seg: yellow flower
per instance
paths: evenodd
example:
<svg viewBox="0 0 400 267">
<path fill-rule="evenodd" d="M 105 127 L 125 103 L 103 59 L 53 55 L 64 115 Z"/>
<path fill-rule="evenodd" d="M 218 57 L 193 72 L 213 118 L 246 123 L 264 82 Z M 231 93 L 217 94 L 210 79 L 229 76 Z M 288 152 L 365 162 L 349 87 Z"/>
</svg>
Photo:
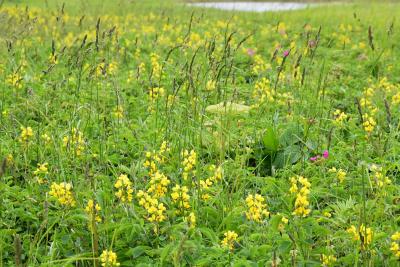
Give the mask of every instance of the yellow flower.
<svg viewBox="0 0 400 267">
<path fill-rule="evenodd" d="M 114 117 L 118 118 L 119 119 L 120 119 L 124 117 L 124 111 L 122 106 L 121 105 L 117 105 L 119 106 L 116 106 L 113 113 Z"/>
<path fill-rule="evenodd" d="M 19 142 L 28 142 L 33 136 L 33 131 L 31 127 L 23 127 L 22 125 L 21 130 L 21 132 L 19 140 L 21 141 Z"/>
<path fill-rule="evenodd" d="M 49 195 L 55 197 L 61 205 L 75 207 L 76 203 L 72 194 L 72 184 L 70 183 L 63 182 L 59 184 L 55 183 L 52 183 L 51 188 Z"/>
<path fill-rule="evenodd" d="M 344 121 L 346 121 L 348 117 L 346 113 L 345 113 L 339 109 L 336 109 L 333 115 L 334 115 L 334 120 L 335 124 L 339 126 L 339 125 L 342 126 Z"/>
<path fill-rule="evenodd" d="M 353 225 L 349 226 L 351 227 L 347 229 L 347 232 L 352 235 L 353 240 L 356 241 L 361 240 L 361 247 L 363 248 L 368 245 L 371 244 L 373 236 L 373 232 L 371 228 L 368 228 L 363 225 L 365 224 L 362 224 L 358 229 Z"/>
<path fill-rule="evenodd" d="M 364 129 L 368 134 L 372 133 L 376 125 L 376 122 L 373 117 L 372 117 L 366 113 L 366 114 L 363 115 L 363 125 Z"/>
<path fill-rule="evenodd" d="M 109 267 L 120 266 L 120 263 L 117 262 L 117 257 L 116 253 L 115 253 L 111 250 L 104 250 L 100 256 L 101 265 L 104 267 Z"/>
<path fill-rule="evenodd" d="M 41 135 L 41 137 L 45 144 L 46 144 L 50 143 L 51 139 L 50 136 L 49 136 L 45 133 Z"/>
<path fill-rule="evenodd" d="M 290 180 L 291 184 L 291 188 L 289 190 L 292 194 L 296 193 L 295 208 L 293 214 L 298 216 L 305 217 L 312 211 L 308 208 L 309 206 L 308 196 L 310 192 L 311 185 L 307 178 L 300 176 L 296 177 L 292 177 Z M 299 190 L 299 185 L 301 186 Z"/>
<path fill-rule="evenodd" d="M 133 190 L 131 186 L 132 184 L 130 180 L 128 179 L 127 175 L 121 174 L 118 178 L 114 185 L 114 186 L 117 190 L 118 191 L 114 194 L 121 200 L 122 203 L 128 203 L 132 201 L 132 196 Z"/>
<path fill-rule="evenodd" d="M 70 136 L 64 136 L 63 141 L 63 146 L 67 148 L 72 148 L 76 156 L 80 156 L 84 150 L 85 148 L 85 142 L 83 136 L 83 135 L 78 129 L 74 128 L 72 128 Z"/>
<path fill-rule="evenodd" d="M 160 222 L 165 221 L 166 217 L 164 213 L 166 210 L 164 204 L 159 202 L 158 200 L 147 193 L 141 190 L 137 193 L 136 197 L 139 199 L 139 205 L 143 207 L 144 207 L 148 214 L 147 215 L 147 220 L 150 222 Z"/>
<path fill-rule="evenodd" d="M 328 255 L 322 254 L 321 257 L 321 262 L 324 267 L 332 266 L 337 260 L 337 258 L 333 255 Z"/>
<path fill-rule="evenodd" d="M 227 248 L 230 250 L 233 250 L 234 248 L 234 244 L 236 241 L 238 237 L 238 234 L 236 232 L 232 231 L 228 231 L 224 233 L 224 238 L 221 242 L 222 247 Z"/>
<path fill-rule="evenodd" d="M 196 165 L 197 161 L 197 155 L 195 151 L 191 149 L 190 153 L 188 150 L 184 150 L 185 151 L 182 151 L 183 162 L 182 160 L 183 170 L 182 175 L 184 180 L 187 180 L 190 174 L 195 175 L 195 171 L 194 169 Z"/>
<path fill-rule="evenodd" d="M 151 175 L 150 180 L 150 186 L 148 190 L 148 192 L 153 194 L 154 197 L 159 198 L 165 196 L 165 195 L 167 191 L 167 187 L 170 183 L 170 181 L 164 174 L 159 172 L 160 171 L 156 171 L 155 173 Z"/>
<path fill-rule="evenodd" d="M 177 205 L 179 210 L 177 212 L 178 214 L 183 213 L 183 210 L 191 208 L 189 203 L 190 197 L 188 193 L 189 189 L 185 186 L 176 185 L 172 190 L 173 191 L 171 194 L 172 202 Z"/>
<path fill-rule="evenodd" d="M 192 211 L 185 219 L 185 220 L 188 224 L 189 228 L 191 228 L 191 229 L 195 228 L 196 224 L 196 217 L 194 213 Z"/>
<path fill-rule="evenodd" d="M 265 200 L 261 195 L 257 194 L 251 195 L 251 194 L 247 196 L 246 200 L 247 210 L 245 214 L 246 214 L 247 219 L 257 221 L 255 222 L 260 222 L 266 217 L 270 214 L 267 209 L 267 205 L 265 204 Z"/>
<path fill-rule="evenodd" d="M 38 166 L 37 169 L 32 173 L 36 176 L 35 177 L 39 184 L 42 184 L 46 182 L 45 177 L 48 173 L 48 169 L 47 167 L 48 163 L 39 164 L 38 162 Z"/>
<path fill-rule="evenodd" d="M 338 170 L 334 167 L 333 167 L 327 171 L 330 173 L 336 173 L 336 177 L 339 182 L 339 183 L 343 183 L 345 179 L 347 174 L 346 171 L 345 171 L 341 169 Z"/>
<path fill-rule="evenodd" d="M 9 75 L 8 74 L 6 81 L 6 83 L 18 89 L 20 89 L 22 88 L 22 84 L 23 78 L 19 73 L 13 73 Z"/>
<path fill-rule="evenodd" d="M 95 222 L 100 222 L 102 221 L 100 216 L 99 213 L 101 210 L 101 208 L 99 204 L 97 202 L 96 205 L 92 199 L 89 199 L 87 205 L 85 208 L 86 213 L 88 214 L 90 222 L 94 217 Z"/>
<path fill-rule="evenodd" d="M 396 258 L 399 259 L 400 259 L 400 232 L 395 232 L 391 237 L 392 241 L 390 249 L 393 253 Z"/>
<path fill-rule="evenodd" d="M 206 90 L 208 91 L 212 91 L 216 89 L 216 81 L 212 80 L 208 80 L 206 84 Z"/>
</svg>

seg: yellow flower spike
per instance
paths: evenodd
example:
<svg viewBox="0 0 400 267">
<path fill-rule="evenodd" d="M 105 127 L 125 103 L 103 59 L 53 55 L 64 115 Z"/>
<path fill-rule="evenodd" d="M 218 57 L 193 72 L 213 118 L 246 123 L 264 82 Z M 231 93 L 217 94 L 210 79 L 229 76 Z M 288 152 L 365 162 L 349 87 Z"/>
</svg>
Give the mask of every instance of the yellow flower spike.
<svg viewBox="0 0 400 267">
<path fill-rule="evenodd" d="M 120 266 L 120 263 L 117 262 L 117 257 L 116 253 L 115 253 L 111 250 L 104 250 L 100 256 L 101 266 L 106 267 L 111 267 Z"/>
<path fill-rule="evenodd" d="M 55 197 L 60 204 L 64 206 L 74 207 L 76 204 L 75 200 L 72 194 L 72 184 L 64 182 L 63 182 L 59 184 L 55 183 L 52 183 L 50 190 L 49 195 Z"/>
<path fill-rule="evenodd" d="M 257 194 L 251 195 L 251 194 L 247 196 L 246 200 L 247 210 L 245 213 L 248 220 L 256 221 L 257 222 L 261 222 L 265 217 L 269 216 L 270 213 L 267 209 L 267 205 L 265 204 L 265 200 L 261 195 Z"/>
<path fill-rule="evenodd" d="M 114 185 L 114 186 L 117 190 L 117 192 L 115 194 L 119 200 L 123 203 L 128 203 L 132 201 L 132 196 L 133 190 L 131 186 L 132 184 L 128 177 L 124 174 L 121 174 L 118 178 Z"/>
<path fill-rule="evenodd" d="M 238 235 L 236 232 L 232 231 L 228 231 L 224 233 L 224 238 L 221 242 L 221 246 L 230 250 L 231 252 L 234 248 L 234 243 L 237 241 Z"/>
<path fill-rule="evenodd" d="M 296 194 L 296 198 L 295 201 L 293 214 L 298 216 L 305 217 L 312 211 L 308 208 L 309 206 L 308 196 L 310 193 L 311 184 L 308 180 L 308 179 L 301 176 L 297 176 L 299 177 L 293 177 L 290 179 L 291 185 L 289 192 L 292 194 Z M 299 191 L 299 185 L 301 186 Z"/>
</svg>

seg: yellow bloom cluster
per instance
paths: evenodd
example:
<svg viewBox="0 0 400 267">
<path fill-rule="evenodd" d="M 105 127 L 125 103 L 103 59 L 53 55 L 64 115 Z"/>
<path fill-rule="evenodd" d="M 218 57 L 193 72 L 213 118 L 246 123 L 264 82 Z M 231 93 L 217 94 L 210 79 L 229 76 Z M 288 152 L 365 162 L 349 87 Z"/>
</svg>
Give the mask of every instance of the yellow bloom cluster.
<svg viewBox="0 0 400 267">
<path fill-rule="evenodd" d="M 347 120 L 348 116 L 348 115 L 339 109 L 336 109 L 334 113 L 333 112 L 334 118 L 334 123 L 338 126 L 342 126 L 345 121 Z"/>
<path fill-rule="evenodd" d="M 62 182 L 58 184 L 56 183 L 52 183 L 51 188 L 49 195 L 55 197 L 61 205 L 74 207 L 76 204 L 75 200 L 72 194 L 72 184 L 70 183 Z"/>
<path fill-rule="evenodd" d="M 74 128 L 72 128 L 70 136 L 65 136 L 63 139 L 63 143 L 64 147 L 66 147 L 73 148 L 76 155 L 79 156 L 81 155 L 85 148 L 85 142 L 83 136 L 83 135 L 78 129 Z"/>
<path fill-rule="evenodd" d="M 117 262 L 117 257 L 116 253 L 115 253 L 111 250 L 104 250 L 100 256 L 101 266 L 105 267 L 109 267 L 120 266 L 120 263 Z"/>
<path fill-rule="evenodd" d="M 236 241 L 238 237 L 238 234 L 236 232 L 232 231 L 228 231 L 224 233 L 224 238 L 221 242 L 222 247 L 227 248 L 230 250 L 233 250 L 234 248 L 234 244 Z"/>
<path fill-rule="evenodd" d="M 393 253 L 396 258 L 400 260 L 400 232 L 395 232 L 391 237 L 392 242 L 391 245 L 390 249 Z"/>
<path fill-rule="evenodd" d="M 190 229 L 191 227 L 191 229 L 195 228 L 196 224 L 196 217 L 194 213 L 192 211 L 186 218 L 185 216 L 185 221 L 186 221 Z"/>
<path fill-rule="evenodd" d="M 22 88 L 22 84 L 23 78 L 20 74 L 16 73 L 11 73 L 13 74 L 8 75 L 6 81 L 7 84 L 15 88 L 20 89 Z"/>
<path fill-rule="evenodd" d="M 141 190 L 136 195 L 139 200 L 139 205 L 143 207 L 146 210 L 148 214 L 147 219 L 149 222 L 161 222 L 165 220 L 166 218 L 165 214 L 166 209 L 163 203 L 160 203 L 157 198 L 152 197 L 151 195 Z"/>
<path fill-rule="evenodd" d="M 312 210 L 308 208 L 309 206 L 308 196 L 309 196 L 311 185 L 307 178 L 301 177 L 303 176 L 299 176 L 297 177 L 293 177 L 290 179 L 291 183 L 290 193 L 295 194 L 296 194 L 295 207 L 293 214 L 297 215 L 298 216 L 306 217 L 311 211 Z M 301 187 L 299 190 L 299 186 Z"/>
<path fill-rule="evenodd" d="M 337 169 L 334 167 L 333 167 L 327 171 L 330 173 L 335 173 L 336 175 L 336 177 L 339 183 L 343 183 L 345 179 L 347 174 L 346 171 L 345 171 L 341 169 Z"/>
<path fill-rule="evenodd" d="M 19 142 L 25 142 L 25 143 L 29 141 L 32 137 L 33 135 L 33 131 L 31 127 L 23 127 L 22 125 L 21 130 L 21 132 L 19 140 L 21 141 Z"/>
<path fill-rule="evenodd" d="M 94 200 L 90 199 L 89 201 L 88 199 L 87 207 L 86 205 L 85 210 L 91 222 L 94 217 L 95 222 L 100 222 L 102 221 L 100 216 L 99 213 L 101 210 L 101 208 L 99 204 L 94 202 Z"/>
<path fill-rule="evenodd" d="M 121 200 L 122 203 L 128 203 L 132 201 L 132 196 L 133 190 L 131 186 L 132 184 L 127 175 L 123 174 L 121 174 L 118 178 L 114 185 L 114 186 L 117 190 L 118 191 L 114 194 Z"/>
<path fill-rule="evenodd" d="M 196 165 L 197 161 L 197 155 L 195 151 L 191 149 L 190 153 L 188 150 L 184 150 L 183 152 L 182 150 L 182 155 L 183 159 L 182 163 L 183 167 L 183 171 L 182 176 L 184 180 L 187 180 L 190 174 L 191 174 L 194 176 L 196 172 L 194 169 Z"/>
<path fill-rule="evenodd" d="M 322 254 L 321 256 L 321 260 L 322 266 L 326 267 L 331 266 L 337 261 L 337 258 L 333 255 L 328 255 Z"/>
<path fill-rule="evenodd" d="M 392 183 L 392 181 L 385 175 L 384 174 L 382 170 L 382 167 L 380 167 L 376 165 L 372 165 L 371 167 L 372 175 L 372 183 L 378 187 L 379 188 L 381 188 Z"/>
<path fill-rule="evenodd" d="M 281 232 L 283 232 L 286 225 L 288 224 L 289 220 L 284 216 L 282 216 L 281 221 L 278 226 L 278 230 Z"/>
<path fill-rule="evenodd" d="M 365 113 L 363 116 L 363 126 L 365 131 L 369 134 L 371 134 L 373 131 L 376 125 L 376 122 L 373 117 Z"/>
<path fill-rule="evenodd" d="M 258 101 L 256 102 L 262 103 L 266 101 L 271 102 L 275 101 L 274 100 L 274 93 L 271 88 L 270 80 L 264 77 L 263 78 L 255 83 L 253 94 L 253 98 L 254 98 Z"/>
<path fill-rule="evenodd" d="M 161 77 L 162 73 L 162 68 L 160 62 L 159 64 L 160 56 L 154 53 L 153 52 L 150 56 L 151 65 L 152 69 L 152 75 L 157 79 L 159 79 Z"/>
<path fill-rule="evenodd" d="M 247 210 L 245 213 L 248 220 L 257 221 L 255 222 L 260 222 L 264 219 L 262 218 L 269 216 L 269 211 L 267 210 L 267 206 L 265 203 L 265 199 L 259 194 L 249 194 L 246 199 Z"/>
<path fill-rule="evenodd" d="M 252 73 L 256 75 L 259 75 L 265 73 L 266 71 L 271 69 L 271 65 L 270 64 L 265 62 L 265 60 L 261 57 L 262 56 L 258 54 L 254 56 L 254 63 L 252 69 Z"/>
<path fill-rule="evenodd" d="M 33 173 L 37 182 L 40 184 L 42 184 L 46 182 L 46 176 L 48 173 L 48 167 L 47 169 L 48 163 L 39 164 L 38 162 L 38 166 L 37 168 Z"/>
<path fill-rule="evenodd" d="M 353 225 L 349 226 L 351 227 L 347 229 L 347 233 L 351 234 L 354 241 L 357 241 L 361 239 L 361 245 L 363 249 L 365 245 L 369 245 L 372 242 L 373 232 L 371 228 L 366 228 L 363 223 L 358 229 Z"/>
<path fill-rule="evenodd" d="M 190 204 L 189 203 L 190 197 L 188 193 L 189 189 L 185 186 L 176 185 L 172 190 L 173 191 L 171 194 L 172 199 L 173 203 L 177 205 L 179 209 L 179 211 L 177 211 L 178 214 L 183 212 L 185 209 L 189 209 L 190 208 Z"/>
<path fill-rule="evenodd" d="M 151 176 L 155 173 L 158 171 L 157 164 L 160 164 L 165 162 L 166 157 L 165 153 L 170 151 L 170 149 L 167 142 L 165 140 L 161 145 L 159 150 L 150 152 L 151 151 L 146 152 L 146 159 L 143 165 L 145 167 L 149 169 L 149 176 Z"/>
<path fill-rule="evenodd" d="M 167 187 L 170 183 L 170 181 L 164 174 L 159 172 L 160 171 L 156 171 L 155 173 L 151 175 L 150 180 L 150 186 L 148 190 L 147 189 L 148 192 L 153 194 L 154 197 L 159 198 L 165 196 L 165 195 L 167 191 Z"/>
<path fill-rule="evenodd" d="M 214 91 L 216 88 L 216 81 L 212 80 L 208 80 L 206 84 L 206 90 L 209 91 Z"/>
<path fill-rule="evenodd" d="M 120 119 L 124 117 L 124 110 L 122 106 L 121 105 L 117 105 L 115 108 L 113 113 L 114 117 Z"/>
<path fill-rule="evenodd" d="M 209 170 L 213 172 L 213 175 L 210 177 L 204 180 L 200 180 L 200 186 L 202 191 L 201 198 L 205 201 L 206 201 L 210 198 L 210 194 L 208 192 L 213 184 L 218 182 L 218 181 L 222 180 L 222 169 L 220 165 L 218 168 L 213 164 L 209 167 Z"/>
<path fill-rule="evenodd" d="M 97 76 L 105 76 L 115 74 L 118 68 L 118 64 L 115 62 L 111 62 L 107 64 L 108 63 L 102 62 L 97 66 L 96 71 Z"/>
</svg>

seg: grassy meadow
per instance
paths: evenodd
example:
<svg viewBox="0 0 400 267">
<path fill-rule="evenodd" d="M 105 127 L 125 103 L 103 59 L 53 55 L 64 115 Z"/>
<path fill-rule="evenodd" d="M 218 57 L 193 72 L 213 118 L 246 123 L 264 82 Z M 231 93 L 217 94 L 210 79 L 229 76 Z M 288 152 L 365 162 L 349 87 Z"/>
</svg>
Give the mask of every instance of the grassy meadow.
<svg viewBox="0 0 400 267">
<path fill-rule="evenodd" d="M 355 2 L 273 13 L 242 13 L 188 7 L 177 1 L 87 0 L 1 1 L 0 13 L 0 266 L 336 266 L 400 266 L 400 34 L 398 18 L 400 4 L 393 2 Z"/>
</svg>

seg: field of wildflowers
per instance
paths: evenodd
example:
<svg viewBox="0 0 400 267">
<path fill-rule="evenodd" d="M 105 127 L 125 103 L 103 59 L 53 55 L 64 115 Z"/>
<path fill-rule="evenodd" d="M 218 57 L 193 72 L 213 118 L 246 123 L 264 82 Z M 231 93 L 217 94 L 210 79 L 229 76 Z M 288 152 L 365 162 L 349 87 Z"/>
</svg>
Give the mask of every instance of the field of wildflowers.
<svg viewBox="0 0 400 267">
<path fill-rule="evenodd" d="M 237 13 L 191 8 L 175 1 L 90 0 L 86 1 L 3 1 L 0 5 L 0 266 L 337 266 L 400 266 L 400 63 L 400 34 L 396 18 L 400 11 L 400 5 L 395 3 L 356 3 L 277 13 Z"/>
</svg>

